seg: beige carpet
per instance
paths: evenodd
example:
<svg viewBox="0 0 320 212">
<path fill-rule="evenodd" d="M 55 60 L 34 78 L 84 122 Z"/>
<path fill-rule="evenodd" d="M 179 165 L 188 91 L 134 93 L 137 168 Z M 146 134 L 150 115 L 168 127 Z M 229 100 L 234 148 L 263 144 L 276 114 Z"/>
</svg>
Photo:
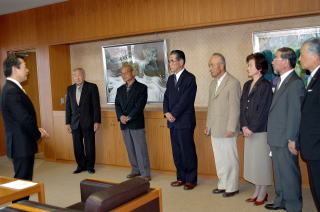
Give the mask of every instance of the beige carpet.
<svg viewBox="0 0 320 212">
<path fill-rule="evenodd" d="M 262 206 L 254 206 L 243 201 L 250 196 L 253 189 L 251 184 L 244 182 L 240 183 L 240 194 L 230 198 L 224 198 L 220 195 L 212 195 L 211 190 L 216 187 L 216 179 L 212 179 L 200 177 L 198 183 L 200 184 L 193 190 L 184 192 L 183 188 L 173 188 L 168 184 L 175 179 L 174 175 L 153 172 L 151 184 L 153 186 L 161 187 L 163 192 L 163 208 L 165 212 L 203 212 L 210 211 L 239 212 L 268 211 Z M 85 172 L 75 175 L 71 172 L 76 168 L 75 164 L 52 162 L 45 161 L 41 159 L 37 159 L 35 165 L 34 176 L 34 180 L 44 182 L 45 186 L 46 202 L 50 204 L 64 207 L 72 204 L 80 200 L 79 183 L 82 179 L 89 178 L 94 178 L 118 181 L 122 181 L 126 180 L 125 176 L 129 173 L 129 169 L 121 168 L 112 168 L 99 165 L 96 166 L 96 173 L 92 175 Z M 5 157 L 0 157 L 0 175 L 5 176 L 13 176 L 13 171 L 11 161 Z M 303 189 L 304 212 L 316 212 L 309 189 Z M 268 187 L 269 194 L 273 199 L 274 195 L 273 187 Z M 30 198 L 37 201 L 37 196 L 35 195 Z"/>
</svg>

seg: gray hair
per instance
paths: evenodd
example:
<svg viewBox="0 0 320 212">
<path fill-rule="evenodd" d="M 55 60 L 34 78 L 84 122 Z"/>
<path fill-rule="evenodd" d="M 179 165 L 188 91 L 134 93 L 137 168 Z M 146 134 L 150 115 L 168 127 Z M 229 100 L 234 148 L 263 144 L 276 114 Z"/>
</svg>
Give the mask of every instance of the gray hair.
<svg viewBox="0 0 320 212">
<path fill-rule="evenodd" d="M 308 45 L 308 48 L 307 49 L 309 53 L 316 54 L 319 56 L 320 56 L 320 38 L 314 38 L 314 37 L 309 39 L 305 41 L 304 41 L 302 46 L 304 45 Z"/>
<path fill-rule="evenodd" d="M 223 54 L 215 52 L 215 53 L 212 54 L 212 58 L 213 56 L 217 56 L 220 57 L 220 60 L 223 65 L 224 63 L 225 70 L 226 68 L 226 61 L 224 56 L 223 55 Z"/>
<path fill-rule="evenodd" d="M 85 70 L 83 68 L 79 67 L 74 69 L 73 68 L 73 72 L 79 71 L 85 78 Z"/>
</svg>

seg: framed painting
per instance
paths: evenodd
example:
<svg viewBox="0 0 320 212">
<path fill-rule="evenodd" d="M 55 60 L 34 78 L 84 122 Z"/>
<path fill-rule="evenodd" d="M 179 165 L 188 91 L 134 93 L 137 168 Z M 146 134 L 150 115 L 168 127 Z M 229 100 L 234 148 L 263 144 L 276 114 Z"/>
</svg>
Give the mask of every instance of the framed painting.
<svg viewBox="0 0 320 212">
<path fill-rule="evenodd" d="M 269 68 L 268 72 L 265 76 L 267 79 L 272 81 L 275 83 L 276 74 L 274 72 L 271 64 L 274 56 L 275 56 L 276 50 L 282 47 L 289 47 L 293 49 L 296 53 L 297 57 L 300 58 L 300 48 L 303 42 L 308 39 L 314 37 L 320 37 L 320 26 L 315 27 L 299 28 L 272 31 L 258 32 L 254 32 L 252 36 L 253 52 L 260 52 L 264 54 L 268 59 L 269 64 Z M 307 78 L 306 74 L 306 70 L 302 70 L 300 66 L 300 62 L 298 58 L 295 70 L 297 73 L 304 81 L 306 83 Z"/>
<path fill-rule="evenodd" d="M 162 103 L 166 87 L 166 83 L 169 75 L 168 69 L 167 48 L 165 39 L 160 41 L 155 41 L 136 43 L 123 44 L 106 46 L 102 46 L 102 51 L 104 67 L 106 87 L 106 100 L 108 104 L 114 104 L 116 95 L 117 88 L 124 84 L 123 79 L 122 81 L 120 70 L 123 65 L 132 65 L 135 75 L 136 80 L 144 84 L 148 87 L 148 103 Z"/>
</svg>

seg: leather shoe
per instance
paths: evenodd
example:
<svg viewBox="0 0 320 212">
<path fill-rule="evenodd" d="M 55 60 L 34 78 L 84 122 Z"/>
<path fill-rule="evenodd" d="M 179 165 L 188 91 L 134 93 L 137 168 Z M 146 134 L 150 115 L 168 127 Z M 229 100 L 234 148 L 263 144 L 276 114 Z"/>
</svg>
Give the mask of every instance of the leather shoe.
<svg viewBox="0 0 320 212">
<path fill-rule="evenodd" d="M 223 193 L 226 191 L 224 189 L 220 189 L 216 188 L 217 189 L 213 189 L 212 192 L 214 194 L 218 194 Z"/>
<path fill-rule="evenodd" d="M 151 176 L 142 176 L 142 178 L 147 179 L 145 180 L 151 181 Z"/>
<path fill-rule="evenodd" d="M 285 207 L 277 206 L 273 204 L 266 204 L 265 207 L 266 209 L 273 210 L 283 210 L 281 209 L 285 210 Z"/>
<path fill-rule="evenodd" d="M 192 190 L 195 186 L 196 188 L 197 183 L 186 183 L 184 186 L 184 190 Z"/>
<path fill-rule="evenodd" d="M 181 181 L 173 181 L 175 182 L 171 182 L 171 186 L 176 187 L 181 186 L 185 184 L 185 182 Z"/>
<path fill-rule="evenodd" d="M 81 172 L 86 170 L 87 169 L 83 169 L 79 167 L 77 167 L 77 169 L 73 171 L 73 174 L 76 174 L 81 173 Z"/>
<path fill-rule="evenodd" d="M 88 173 L 90 174 L 94 174 L 95 173 L 95 169 L 93 167 L 92 169 L 88 169 Z"/>
<path fill-rule="evenodd" d="M 133 178 L 137 176 L 140 176 L 140 174 L 136 174 L 132 173 L 130 174 L 129 175 L 128 173 L 127 178 Z"/>
<path fill-rule="evenodd" d="M 239 190 L 232 192 L 225 192 L 223 193 L 223 197 L 231 197 L 239 193 Z"/>
</svg>

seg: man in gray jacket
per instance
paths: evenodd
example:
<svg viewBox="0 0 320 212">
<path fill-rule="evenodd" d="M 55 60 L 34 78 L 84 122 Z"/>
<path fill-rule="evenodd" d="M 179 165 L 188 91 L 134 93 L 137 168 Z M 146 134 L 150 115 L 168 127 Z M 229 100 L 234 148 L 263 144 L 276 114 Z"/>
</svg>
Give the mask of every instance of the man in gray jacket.
<svg viewBox="0 0 320 212">
<path fill-rule="evenodd" d="M 268 118 L 268 143 L 270 146 L 274 170 L 276 196 L 273 204 L 266 204 L 264 208 L 272 210 L 285 209 L 289 212 L 297 212 L 302 211 L 301 180 L 301 177 L 298 160 L 298 152 L 296 149 L 296 143 L 298 139 L 300 120 L 301 114 L 300 110 L 302 101 L 304 96 L 304 83 L 295 72 L 294 67 L 295 67 L 297 58 L 295 52 L 289 48 L 284 47 L 277 50 L 276 55 L 272 63 L 275 71 L 279 73 L 280 77 L 275 90 Z"/>
</svg>

